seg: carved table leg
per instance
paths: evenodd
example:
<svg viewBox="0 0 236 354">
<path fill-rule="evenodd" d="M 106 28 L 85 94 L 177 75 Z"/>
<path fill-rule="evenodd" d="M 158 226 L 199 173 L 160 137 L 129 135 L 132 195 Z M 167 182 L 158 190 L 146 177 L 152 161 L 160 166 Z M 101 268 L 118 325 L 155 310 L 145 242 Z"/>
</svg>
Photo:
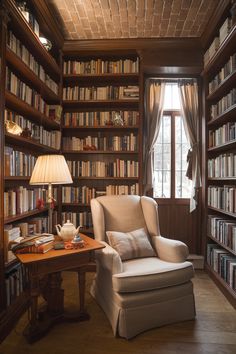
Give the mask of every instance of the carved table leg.
<svg viewBox="0 0 236 354">
<path fill-rule="evenodd" d="M 85 311 L 85 305 L 84 307 L 85 301 L 85 292 L 86 278 L 86 274 L 85 270 L 81 267 L 78 271 L 78 279 L 79 291 L 79 295 L 80 315 L 79 314 L 80 320 L 86 320 L 90 319 L 90 318 L 89 314 Z"/>
</svg>

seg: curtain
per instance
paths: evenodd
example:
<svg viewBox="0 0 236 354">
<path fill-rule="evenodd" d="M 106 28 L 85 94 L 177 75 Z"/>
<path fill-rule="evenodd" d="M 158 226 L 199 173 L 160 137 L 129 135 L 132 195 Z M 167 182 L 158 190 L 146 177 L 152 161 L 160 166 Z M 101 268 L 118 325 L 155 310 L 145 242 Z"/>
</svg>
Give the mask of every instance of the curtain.
<svg viewBox="0 0 236 354">
<path fill-rule="evenodd" d="M 180 80 L 178 84 L 180 96 L 180 100 L 183 116 L 184 125 L 187 136 L 188 136 L 191 148 L 188 153 L 187 159 L 187 163 L 188 163 L 186 176 L 192 180 L 192 188 L 190 202 L 190 212 L 194 211 L 197 208 L 198 194 L 199 189 L 201 186 L 200 157 L 199 156 L 199 122 L 198 95 L 198 88 L 197 84 L 195 80 Z"/>
<path fill-rule="evenodd" d="M 159 80 L 153 79 L 147 79 L 145 85 L 145 115 L 144 138 L 144 152 L 143 150 L 144 162 L 143 170 L 144 172 L 144 193 L 146 194 L 153 188 L 154 182 L 154 146 L 156 142 L 158 135 L 160 127 L 164 101 L 165 83 Z"/>
</svg>

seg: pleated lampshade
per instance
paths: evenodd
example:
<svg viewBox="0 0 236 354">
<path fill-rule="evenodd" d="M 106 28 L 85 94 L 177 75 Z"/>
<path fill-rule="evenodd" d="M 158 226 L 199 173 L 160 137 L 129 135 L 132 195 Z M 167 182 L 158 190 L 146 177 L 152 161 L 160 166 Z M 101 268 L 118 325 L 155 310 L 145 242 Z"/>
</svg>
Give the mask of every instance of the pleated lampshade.
<svg viewBox="0 0 236 354">
<path fill-rule="evenodd" d="M 63 155 L 43 155 L 38 157 L 32 173 L 32 175 L 29 183 L 32 185 L 57 184 L 66 184 L 73 183 L 69 169 L 67 164 Z"/>
</svg>

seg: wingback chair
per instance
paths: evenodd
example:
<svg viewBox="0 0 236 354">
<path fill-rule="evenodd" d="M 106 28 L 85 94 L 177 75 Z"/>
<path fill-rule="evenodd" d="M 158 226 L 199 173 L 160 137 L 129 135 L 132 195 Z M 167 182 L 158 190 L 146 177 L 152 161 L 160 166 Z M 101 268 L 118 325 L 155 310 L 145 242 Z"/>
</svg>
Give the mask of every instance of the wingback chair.
<svg viewBox="0 0 236 354">
<path fill-rule="evenodd" d="M 143 196 L 124 195 L 120 196 L 101 196 L 91 200 L 91 207 L 95 238 L 103 243 L 106 247 L 96 252 L 97 271 L 91 287 L 91 294 L 104 311 L 111 324 L 114 334 L 128 339 L 148 329 L 181 321 L 193 319 L 195 315 L 195 304 L 191 279 L 194 275 L 192 264 L 186 260 L 188 253 L 188 248 L 184 243 L 160 236 L 158 217 L 157 203 L 151 198 Z"/>
</svg>

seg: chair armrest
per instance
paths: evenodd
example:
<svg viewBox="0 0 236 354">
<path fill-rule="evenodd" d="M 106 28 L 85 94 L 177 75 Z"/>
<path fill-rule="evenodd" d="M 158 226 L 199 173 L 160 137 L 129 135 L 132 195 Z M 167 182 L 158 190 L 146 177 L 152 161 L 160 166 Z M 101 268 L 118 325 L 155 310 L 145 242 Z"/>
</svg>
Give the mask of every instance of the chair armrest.
<svg viewBox="0 0 236 354">
<path fill-rule="evenodd" d="M 109 244 L 103 241 L 98 241 L 106 246 L 105 247 L 105 248 L 98 250 L 95 251 L 96 261 L 98 262 L 99 266 L 101 266 L 107 269 L 113 274 L 122 273 L 123 271 L 123 267 L 122 262 L 120 256 L 117 251 L 112 248 Z"/>
<path fill-rule="evenodd" d="M 177 240 L 169 239 L 159 236 L 153 236 L 152 239 L 153 245 L 157 253 L 158 257 L 162 260 L 175 263 L 187 261 L 186 260 L 189 254 L 188 248 L 186 244 L 182 242 Z"/>
</svg>

